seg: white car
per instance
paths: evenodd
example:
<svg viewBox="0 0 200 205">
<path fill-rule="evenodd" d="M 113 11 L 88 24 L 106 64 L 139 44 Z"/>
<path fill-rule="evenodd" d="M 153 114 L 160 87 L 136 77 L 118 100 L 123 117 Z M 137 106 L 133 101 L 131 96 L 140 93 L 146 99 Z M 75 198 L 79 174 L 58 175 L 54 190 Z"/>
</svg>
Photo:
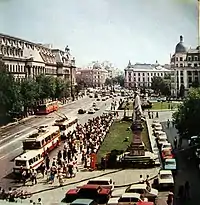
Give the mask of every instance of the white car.
<svg viewBox="0 0 200 205">
<path fill-rule="evenodd" d="M 90 179 L 87 183 L 87 184 L 94 185 L 99 185 L 104 188 L 111 189 L 112 192 L 114 189 L 114 184 L 115 184 L 111 178 L 107 177 L 101 177 L 103 178 L 98 178 Z M 86 183 L 79 185 L 81 186 L 85 184 Z"/>
<path fill-rule="evenodd" d="M 145 197 L 143 201 L 140 197 L 142 196 L 140 194 L 136 193 L 125 193 L 123 194 L 122 195 L 122 196 L 118 198 L 110 198 L 107 204 L 108 205 L 127 205 L 125 204 L 129 205 L 130 203 L 133 204 L 137 202 L 148 202 L 148 199 L 146 198 Z"/>
<path fill-rule="evenodd" d="M 166 135 L 166 133 L 162 131 L 154 131 L 155 135 L 158 136 L 162 135 Z"/>
<path fill-rule="evenodd" d="M 172 150 L 172 146 L 171 143 L 167 142 L 165 142 L 162 144 L 161 151 L 166 150 Z"/>
<path fill-rule="evenodd" d="M 96 111 L 100 110 L 100 108 L 95 106 L 94 109 Z"/>
<path fill-rule="evenodd" d="M 164 144 L 168 142 L 167 137 L 166 135 L 162 135 L 157 138 L 158 142 L 158 144 L 162 146 L 162 144 Z"/>
<path fill-rule="evenodd" d="M 126 191 L 126 193 L 134 193 L 143 194 L 146 199 L 147 197 L 148 201 L 155 201 L 155 200 L 158 196 L 158 190 L 153 188 L 152 188 L 149 190 L 147 190 L 147 185 L 145 184 L 133 184 L 135 185 L 131 185 Z"/>
<path fill-rule="evenodd" d="M 160 188 L 173 188 L 174 186 L 174 181 L 173 177 L 172 172 L 171 170 L 160 170 L 158 176 L 158 183 Z"/>
<path fill-rule="evenodd" d="M 158 120 L 154 120 L 152 124 L 152 128 L 153 127 L 161 125 Z"/>
<path fill-rule="evenodd" d="M 159 125 L 154 127 L 154 131 L 162 131 L 163 129 L 162 130 L 162 125 Z"/>
<path fill-rule="evenodd" d="M 94 114 L 95 112 L 96 111 L 92 108 L 91 107 L 88 111 L 88 114 Z"/>
</svg>

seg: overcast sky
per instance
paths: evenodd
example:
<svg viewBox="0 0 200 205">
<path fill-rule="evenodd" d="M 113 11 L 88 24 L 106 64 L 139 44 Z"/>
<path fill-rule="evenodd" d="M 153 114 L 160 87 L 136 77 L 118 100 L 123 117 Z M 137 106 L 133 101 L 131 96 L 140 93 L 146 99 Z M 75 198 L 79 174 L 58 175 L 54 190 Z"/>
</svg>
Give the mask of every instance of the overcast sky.
<svg viewBox="0 0 200 205">
<path fill-rule="evenodd" d="M 0 0 L 0 32 L 35 42 L 42 43 L 52 43 L 55 48 L 64 49 L 68 44 L 77 60 L 77 66 L 84 66 L 95 60 L 103 61 L 107 60 L 122 69 L 127 65 L 129 59 L 133 63 L 139 62 L 142 63 L 154 63 L 157 59 L 159 63 L 169 63 L 169 54 L 174 52 L 174 47 L 179 40 L 179 36 L 183 34 L 185 43 L 187 46 L 196 46 L 197 42 L 197 0 Z"/>
</svg>

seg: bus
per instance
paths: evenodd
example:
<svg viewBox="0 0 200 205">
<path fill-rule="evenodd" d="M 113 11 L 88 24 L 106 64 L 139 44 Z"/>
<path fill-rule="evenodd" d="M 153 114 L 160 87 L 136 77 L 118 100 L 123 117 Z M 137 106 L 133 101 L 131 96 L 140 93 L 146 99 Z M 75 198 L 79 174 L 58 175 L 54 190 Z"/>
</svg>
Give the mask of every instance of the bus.
<svg viewBox="0 0 200 205">
<path fill-rule="evenodd" d="M 60 130 L 58 126 L 40 126 L 38 130 L 38 132 L 36 132 L 30 135 L 24 140 L 23 141 L 23 149 L 24 151 L 33 150 L 38 150 L 42 149 L 43 150 L 42 155 L 44 155 L 54 149 L 54 148 L 58 147 L 61 139 L 60 134 Z"/>
<path fill-rule="evenodd" d="M 52 101 L 54 102 L 50 102 L 43 104 L 39 105 L 37 108 L 36 114 L 48 114 L 50 113 L 58 110 L 58 102 L 56 101 Z"/>
<path fill-rule="evenodd" d="M 78 122 L 78 118 L 76 117 L 68 119 L 65 118 L 58 120 L 55 121 L 54 126 L 58 126 L 60 129 L 62 133 L 61 134 L 61 139 L 64 140 L 66 139 L 66 137 L 71 130 L 72 133 L 75 129 L 76 131 L 76 129 Z"/>
<path fill-rule="evenodd" d="M 41 150 L 31 150 L 22 154 L 14 159 L 14 163 L 13 172 L 16 174 L 20 174 L 21 169 L 27 171 L 31 169 L 37 169 L 41 167 L 42 162 L 44 162 L 43 149 L 39 149 Z"/>
</svg>

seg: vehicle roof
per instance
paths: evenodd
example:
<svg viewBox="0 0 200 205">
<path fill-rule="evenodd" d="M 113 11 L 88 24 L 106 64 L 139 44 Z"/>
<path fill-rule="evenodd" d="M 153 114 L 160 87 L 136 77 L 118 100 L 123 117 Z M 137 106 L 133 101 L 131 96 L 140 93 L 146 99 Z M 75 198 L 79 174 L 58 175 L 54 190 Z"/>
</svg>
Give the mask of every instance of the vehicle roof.
<svg viewBox="0 0 200 205">
<path fill-rule="evenodd" d="M 88 181 L 108 181 L 112 180 L 112 179 L 108 177 L 105 177 L 101 178 L 97 178 L 91 179 Z"/>
<path fill-rule="evenodd" d="M 148 185 L 144 184 L 134 184 L 130 186 L 130 189 L 146 189 L 146 186 Z"/>
<path fill-rule="evenodd" d="M 192 136 L 191 139 L 198 138 L 200 137 L 197 136 Z"/>
<path fill-rule="evenodd" d="M 55 121 L 54 125 L 66 125 L 78 119 L 77 117 L 72 117 L 68 119 L 63 121 L 57 122 Z M 80 109 L 79 108 L 79 110 L 80 110 Z M 83 109 L 82 108 L 82 110 L 83 110 Z"/>
<path fill-rule="evenodd" d="M 162 146 L 165 145 L 170 145 L 171 147 L 171 143 L 166 141 L 166 142 L 163 143 Z"/>
<path fill-rule="evenodd" d="M 167 174 L 168 176 L 168 174 L 172 175 L 172 174 L 171 170 L 160 170 L 160 174 Z"/>
<path fill-rule="evenodd" d="M 140 198 L 140 194 L 136 193 L 125 193 L 123 194 L 122 194 L 121 198 L 132 198 L 130 197 L 136 198 Z"/>
<path fill-rule="evenodd" d="M 101 186 L 97 185 L 94 184 L 95 185 L 91 184 L 86 184 L 82 186 L 79 188 L 88 189 L 97 189 Z"/>
<path fill-rule="evenodd" d="M 168 137 L 165 135 L 161 135 L 157 138 L 162 139 L 166 139 Z"/>
<path fill-rule="evenodd" d="M 35 140 L 39 141 L 45 138 L 55 132 L 60 130 L 58 126 L 48 126 L 47 128 L 43 129 L 40 130 L 45 130 L 40 132 L 39 130 L 36 132 L 28 136 L 24 141 L 35 141 L 33 140 L 37 141 Z M 34 135 L 34 134 L 39 134 L 35 136 Z"/>
<path fill-rule="evenodd" d="M 173 158 L 169 159 L 168 157 L 167 159 L 164 160 L 167 161 L 175 162 L 177 161 Z"/>
<path fill-rule="evenodd" d="M 87 205 L 91 203 L 92 202 L 94 201 L 92 199 L 88 199 L 80 198 L 78 199 L 77 199 L 71 203 L 71 205 L 74 204 L 72 205 L 78 204 L 82 204 Z"/>
<path fill-rule="evenodd" d="M 42 154 L 43 150 L 44 149 L 39 149 L 41 150 L 31 150 L 25 153 L 24 153 L 21 155 L 15 158 L 15 160 L 24 160 L 25 161 L 30 159 L 38 155 L 38 154 Z"/>
</svg>

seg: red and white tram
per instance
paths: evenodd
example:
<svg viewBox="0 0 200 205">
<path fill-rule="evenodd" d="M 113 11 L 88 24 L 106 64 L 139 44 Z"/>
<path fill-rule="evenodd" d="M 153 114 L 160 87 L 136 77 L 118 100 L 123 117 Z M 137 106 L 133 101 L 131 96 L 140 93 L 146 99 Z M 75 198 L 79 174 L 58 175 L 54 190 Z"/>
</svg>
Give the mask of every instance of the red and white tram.
<svg viewBox="0 0 200 205">
<path fill-rule="evenodd" d="M 42 149 L 42 155 L 43 155 L 57 147 L 58 147 L 59 144 L 61 139 L 60 136 L 60 130 L 58 126 L 41 126 L 38 131 L 38 132 L 32 134 L 23 141 L 23 149 L 24 151 L 33 150 L 38 150 Z"/>
</svg>

